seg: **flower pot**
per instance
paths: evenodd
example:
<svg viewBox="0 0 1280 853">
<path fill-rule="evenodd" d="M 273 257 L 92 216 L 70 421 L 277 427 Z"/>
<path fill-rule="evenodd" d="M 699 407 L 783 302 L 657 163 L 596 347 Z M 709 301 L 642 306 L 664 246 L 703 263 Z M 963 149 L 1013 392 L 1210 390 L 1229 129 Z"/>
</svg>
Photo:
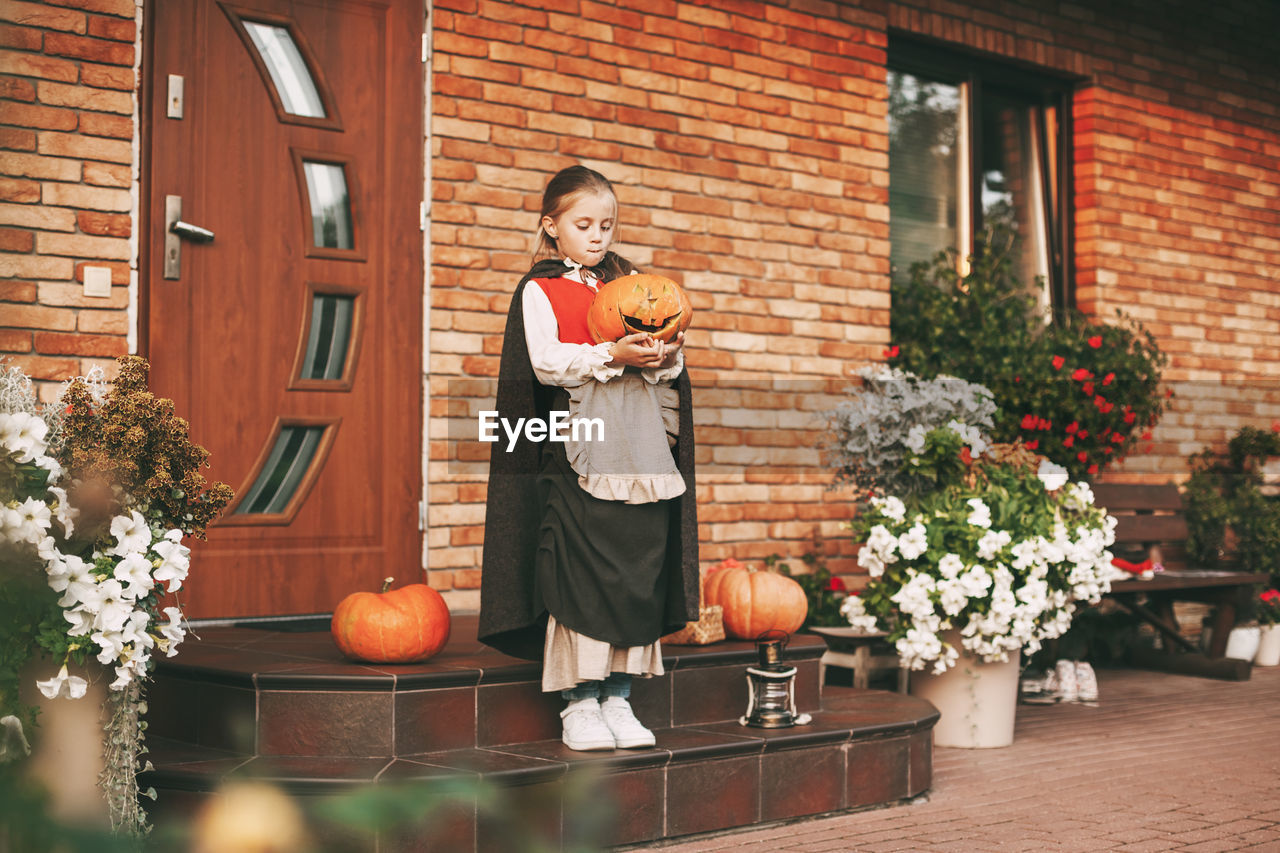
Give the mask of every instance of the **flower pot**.
<svg viewBox="0 0 1280 853">
<path fill-rule="evenodd" d="M 1224 656 L 1230 658 L 1251 661 L 1257 652 L 1260 642 L 1260 630 L 1258 625 L 1248 625 L 1234 627 L 1228 637 Z"/>
<path fill-rule="evenodd" d="M 1019 670 L 1019 660 L 1016 654 L 1007 662 L 987 663 L 960 648 L 960 658 L 952 668 L 937 676 L 928 671 L 911 673 L 910 694 L 931 702 L 942 716 L 934 728 L 934 745 L 939 747 L 990 748 L 1009 746 L 1013 741 Z"/>
<path fill-rule="evenodd" d="M 98 780 L 105 767 L 103 728 L 107 721 L 104 705 L 108 692 L 109 676 L 103 667 L 92 661 L 85 667 L 69 666 L 70 673 L 88 680 L 86 695 L 76 699 L 63 696 L 49 700 L 37 688 L 34 682 L 52 677 L 60 669 L 58 664 L 40 655 L 22 670 L 21 701 L 39 708 L 36 727 L 25 732 L 31 746 L 31 754 L 26 760 L 25 774 L 49 793 L 49 815 L 71 823 L 110 827 L 109 807 Z"/>
<path fill-rule="evenodd" d="M 1280 624 L 1261 626 L 1259 645 L 1253 661 L 1255 666 L 1275 666 L 1280 665 Z"/>
</svg>

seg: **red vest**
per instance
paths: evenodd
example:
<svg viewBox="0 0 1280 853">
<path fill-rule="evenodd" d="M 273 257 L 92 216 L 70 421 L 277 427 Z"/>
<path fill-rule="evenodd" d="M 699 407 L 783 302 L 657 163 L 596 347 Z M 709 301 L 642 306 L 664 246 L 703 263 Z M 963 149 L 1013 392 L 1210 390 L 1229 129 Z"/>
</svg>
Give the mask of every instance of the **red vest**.
<svg viewBox="0 0 1280 853">
<path fill-rule="evenodd" d="M 549 299 L 558 324 L 558 336 L 561 341 L 566 343 L 595 344 L 587 324 L 587 314 L 595 292 L 589 286 L 576 281 L 564 278 L 535 280 Z"/>
</svg>

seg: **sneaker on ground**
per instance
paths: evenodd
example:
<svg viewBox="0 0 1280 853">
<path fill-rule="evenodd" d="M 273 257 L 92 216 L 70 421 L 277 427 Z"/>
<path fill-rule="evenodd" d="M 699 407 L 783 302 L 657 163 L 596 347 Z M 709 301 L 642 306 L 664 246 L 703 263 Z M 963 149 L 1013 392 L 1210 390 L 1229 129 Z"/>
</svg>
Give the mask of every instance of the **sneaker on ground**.
<svg viewBox="0 0 1280 853">
<path fill-rule="evenodd" d="M 613 696 L 605 699 L 600 705 L 603 718 L 613 736 L 618 748 L 630 748 L 653 747 L 656 742 L 654 734 L 639 722 L 627 700 L 621 697 Z"/>
<path fill-rule="evenodd" d="M 1074 702 L 1079 700 L 1079 693 L 1075 661 L 1057 661 L 1055 669 L 1058 685 L 1058 696 L 1060 702 Z"/>
<path fill-rule="evenodd" d="M 602 714 L 600 705 L 596 699 L 584 699 L 573 702 L 561 712 L 563 727 L 562 742 L 571 749 L 581 751 L 615 749 L 617 745 L 613 735 Z"/>
<path fill-rule="evenodd" d="M 1096 673 L 1088 662 L 1076 662 L 1075 667 L 1079 702 L 1097 702 L 1099 695 Z"/>
</svg>

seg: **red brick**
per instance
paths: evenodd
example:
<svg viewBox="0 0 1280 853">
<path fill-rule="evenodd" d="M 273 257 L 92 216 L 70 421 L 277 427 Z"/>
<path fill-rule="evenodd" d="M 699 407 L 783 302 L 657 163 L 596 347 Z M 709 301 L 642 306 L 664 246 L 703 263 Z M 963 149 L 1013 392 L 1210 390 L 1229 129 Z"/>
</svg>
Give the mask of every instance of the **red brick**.
<svg viewBox="0 0 1280 853">
<path fill-rule="evenodd" d="M 32 232 L 18 229 L 6 228 L 0 228 L 0 251 L 22 253 L 30 253 L 34 247 L 34 236 Z"/>
<path fill-rule="evenodd" d="M 0 74 L 4 74 L 57 80 L 65 82 L 75 82 L 79 73 L 75 63 L 54 57 L 11 51 L 0 51 Z"/>
<path fill-rule="evenodd" d="M 51 29 L 84 34 L 86 28 L 85 15 L 79 12 L 58 8 L 54 5 L 16 0 L 9 0 L 0 9 L 0 19 L 12 21 L 29 28 Z"/>
<path fill-rule="evenodd" d="M 79 128 L 80 132 L 89 135 L 133 140 L 134 124 L 132 116 L 116 115 L 86 111 L 80 113 L 80 121 Z"/>
<path fill-rule="evenodd" d="M 80 74 L 80 80 L 83 84 L 93 87 L 128 91 L 134 89 L 136 81 L 136 75 L 133 69 L 106 65 L 91 65 L 86 63 L 81 65 Z"/>
<path fill-rule="evenodd" d="M 44 48 L 47 55 L 64 56 L 113 65 L 132 66 L 134 59 L 134 46 L 130 44 L 115 44 L 97 39 L 61 33 L 50 33 L 46 35 Z"/>
<path fill-rule="evenodd" d="M 0 281 L 0 301 L 13 302 L 32 302 L 36 300 L 37 289 L 35 284 L 29 282 L 11 281 Z"/>
<path fill-rule="evenodd" d="M 0 328 L 0 352 L 7 353 L 29 353 L 32 348 L 32 334 L 27 331 Z"/>
<path fill-rule="evenodd" d="M 35 203 L 40 201 L 41 197 L 40 184 L 34 181 L 18 180 L 0 177 L 0 200 L 24 203 Z"/>
<path fill-rule="evenodd" d="M 77 127 L 78 115 L 74 110 L 29 104 L 11 104 L 5 106 L 4 115 L 5 122 L 11 125 L 52 130 L 73 130 Z"/>
<path fill-rule="evenodd" d="M 11 76 L 0 75 L 0 98 L 31 102 L 35 100 L 35 87 L 31 82 Z"/>
<path fill-rule="evenodd" d="M 69 7 L 82 10 L 133 19 L 137 11 L 135 0 L 45 0 L 51 4 Z"/>
<path fill-rule="evenodd" d="M 46 355 L 75 355 L 101 357 L 116 357 L 127 354 L 127 340 L 123 337 L 110 337 L 76 334 L 64 334 L 41 332 L 36 332 L 34 336 L 34 347 L 37 352 Z"/>
<path fill-rule="evenodd" d="M 12 47 L 20 50 L 37 51 L 41 50 L 43 35 L 42 31 L 28 27 L 18 27 L 7 25 L 0 25 L 0 47 Z"/>
<path fill-rule="evenodd" d="M 127 214 L 111 214 L 92 211 L 77 212 L 77 223 L 81 231 L 87 234 L 104 236 L 127 237 L 131 235 L 132 217 Z"/>
<path fill-rule="evenodd" d="M 89 16 L 88 21 L 88 35 L 132 43 L 136 40 L 137 34 L 136 23 L 132 20 L 125 20 L 95 16 Z"/>
<path fill-rule="evenodd" d="M 18 128 L 0 127 L 0 148 L 11 150 L 26 151 L 34 151 L 36 147 L 36 136 L 33 131 Z"/>
</svg>

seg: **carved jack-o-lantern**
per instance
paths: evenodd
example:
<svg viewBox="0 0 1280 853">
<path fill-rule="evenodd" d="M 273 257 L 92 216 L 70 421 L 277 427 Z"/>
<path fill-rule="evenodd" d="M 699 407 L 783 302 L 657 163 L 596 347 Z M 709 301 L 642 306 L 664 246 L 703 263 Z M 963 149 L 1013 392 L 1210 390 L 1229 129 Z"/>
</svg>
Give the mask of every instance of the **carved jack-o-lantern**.
<svg viewBox="0 0 1280 853">
<path fill-rule="evenodd" d="M 687 296 L 676 282 L 658 275 L 641 274 L 620 277 L 601 286 L 593 299 L 587 317 L 588 327 L 596 342 L 614 341 L 628 335 L 645 332 L 665 342 L 672 342 L 680 332 L 687 329 L 691 320 L 692 308 Z"/>
</svg>

